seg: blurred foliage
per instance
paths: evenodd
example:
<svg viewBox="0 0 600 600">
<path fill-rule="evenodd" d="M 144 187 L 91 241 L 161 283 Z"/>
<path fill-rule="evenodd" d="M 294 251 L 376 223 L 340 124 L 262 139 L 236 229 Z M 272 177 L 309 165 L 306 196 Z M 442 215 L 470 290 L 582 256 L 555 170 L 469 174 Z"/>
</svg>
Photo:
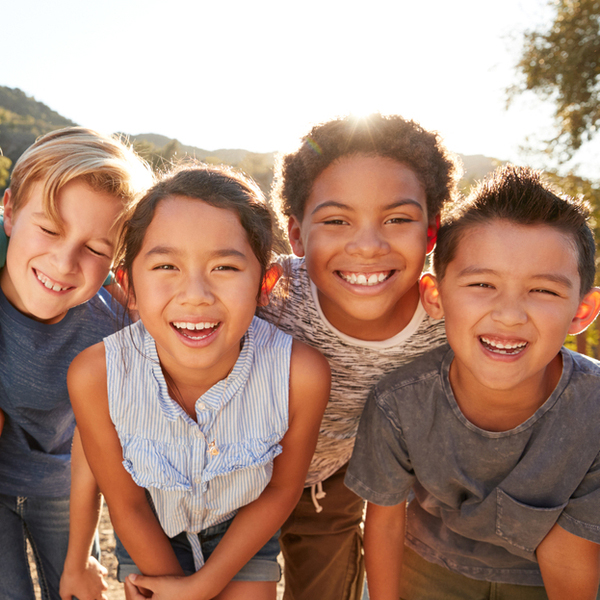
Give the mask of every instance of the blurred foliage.
<svg viewBox="0 0 600 600">
<path fill-rule="evenodd" d="M 0 189 L 5 189 L 8 183 L 9 175 L 10 173 L 10 169 L 12 162 L 9 158 L 4 156 L 0 156 Z"/>
<path fill-rule="evenodd" d="M 556 137 L 548 141 L 547 149 L 563 162 L 571 158 L 574 152 L 595 135 L 600 124 L 600 0 L 553 0 L 550 5 L 553 11 L 554 19 L 548 30 L 525 32 L 522 55 L 516 69 L 523 75 L 523 81 L 509 90 L 509 99 L 518 93 L 529 90 L 535 92 L 543 99 L 552 102 L 555 107 L 555 120 L 558 133 Z"/>
</svg>

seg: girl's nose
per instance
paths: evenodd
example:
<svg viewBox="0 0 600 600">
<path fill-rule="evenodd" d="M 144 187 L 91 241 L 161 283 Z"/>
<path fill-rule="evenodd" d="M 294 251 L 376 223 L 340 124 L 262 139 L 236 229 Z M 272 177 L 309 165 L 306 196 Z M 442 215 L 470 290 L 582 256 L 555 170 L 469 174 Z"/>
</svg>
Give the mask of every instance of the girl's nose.
<svg viewBox="0 0 600 600">
<path fill-rule="evenodd" d="M 353 237 L 346 247 L 349 254 L 359 255 L 368 258 L 386 254 L 390 249 L 389 244 L 378 227 L 369 225 L 361 228 Z"/>
<path fill-rule="evenodd" d="M 183 284 L 180 295 L 181 301 L 183 303 L 195 305 L 208 304 L 212 304 L 215 299 L 210 285 L 203 276 L 192 276 L 187 277 Z"/>
</svg>

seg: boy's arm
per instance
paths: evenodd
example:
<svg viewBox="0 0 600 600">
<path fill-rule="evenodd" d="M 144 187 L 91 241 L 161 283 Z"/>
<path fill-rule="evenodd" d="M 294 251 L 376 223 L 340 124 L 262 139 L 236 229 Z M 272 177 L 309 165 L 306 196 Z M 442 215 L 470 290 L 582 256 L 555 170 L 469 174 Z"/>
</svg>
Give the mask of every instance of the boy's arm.
<svg viewBox="0 0 600 600">
<path fill-rule="evenodd" d="M 536 554 L 549 600 L 563 600 L 567 598 L 576 598 L 580 600 L 595 600 L 597 594 L 600 578 L 600 545 L 570 533 L 556 523 L 537 548 Z"/>
<path fill-rule="evenodd" d="M 63 600 L 71 600 L 73 595 L 80 600 L 92 600 L 99 598 L 106 600 L 106 596 L 103 592 L 108 588 L 103 578 L 107 571 L 91 554 L 94 535 L 99 523 L 102 500 L 97 484 L 84 455 L 78 430 L 76 428 L 73 442 L 71 464 L 71 486 L 69 544 L 63 572 L 60 582 L 60 595 Z"/>
<path fill-rule="evenodd" d="M 399 586 L 404 544 L 406 506 L 405 502 L 392 506 L 381 506 L 368 502 L 365 522 L 364 543 L 365 562 L 370 600 L 397 600 L 399 596 Z"/>
<path fill-rule="evenodd" d="M 183 574 L 170 543 L 147 501 L 145 490 L 137 485 L 122 465 L 122 447 L 109 414 L 104 345 L 100 343 L 85 350 L 76 357 L 69 368 L 67 380 L 71 400 L 86 457 L 93 474 L 107 502 L 114 527 L 125 547 L 140 570 L 153 575 L 173 574 L 178 575 Z"/>
<path fill-rule="evenodd" d="M 315 449 L 322 416 L 329 397 L 330 385 L 330 370 L 326 359 L 315 350 L 294 340 L 290 372 L 289 427 L 281 441 L 282 453 L 275 458 L 272 477 L 268 485 L 256 500 L 245 506 L 241 507 L 224 537 L 200 571 L 185 579 L 136 577 L 135 584 L 153 591 L 155 598 L 196 599 L 213 598 L 223 590 L 235 575 L 267 542 L 281 526 L 296 505 L 302 493 L 307 472 Z M 139 597 L 129 592 L 129 598 Z"/>
</svg>

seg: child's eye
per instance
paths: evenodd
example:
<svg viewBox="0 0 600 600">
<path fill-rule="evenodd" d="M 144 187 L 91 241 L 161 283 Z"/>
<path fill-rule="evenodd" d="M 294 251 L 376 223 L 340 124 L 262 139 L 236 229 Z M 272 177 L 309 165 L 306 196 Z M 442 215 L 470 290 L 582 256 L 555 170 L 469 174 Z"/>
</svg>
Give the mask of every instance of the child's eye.
<svg viewBox="0 0 600 600">
<path fill-rule="evenodd" d="M 108 258 L 108 256 L 104 253 L 96 250 L 89 246 L 86 246 L 89 251 L 96 256 L 106 258 Z"/>
<path fill-rule="evenodd" d="M 323 224 L 330 225 L 344 225 L 348 223 L 342 219 L 329 219 L 331 220 L 327 220 L 323 221 Z"/>
<path fill-rule="evenodd" d="M 468 284 L 468 287 L 480 288 L 487 289 L 493 289 L 493 286 L 489 284 L 485 283 L 471 283 L 473 284 Z"/>
<path fill-rule="evenodd" d="M 40 229 L 45 233 L 49 235 L 54 236 L 58 235 L 58 233 L 54 231 L 52 231 L 44 227 L 40 226 Z"/>
<path fill-rule="evenodd" d="M 239 271 L 240 269 L 234 266 L 230 265 L 222 265 L 215 267 L 214 271 Z"/>
<path fill-rule="evenodd" d="M 557 297 L 560 295 L 550 290 L 545 289 L 541 288 L 537 288 L 539 289 L 533 289 L 532 292 L 536 293 L 540 293 L 549 295 Z"/>
<path fill-rule="evenodd" d="M 394 217 L 389 219 L 384 223 L 389 224 L 401 224 L 414 221 L 410 218 L 408 217 Z"/>
<path fill-rule="evenodd" d="M 175 268 L 173 265 L 167 264 L 163 264 L 152 267 L 152 270 L 175 270 Z"/>
</svg>

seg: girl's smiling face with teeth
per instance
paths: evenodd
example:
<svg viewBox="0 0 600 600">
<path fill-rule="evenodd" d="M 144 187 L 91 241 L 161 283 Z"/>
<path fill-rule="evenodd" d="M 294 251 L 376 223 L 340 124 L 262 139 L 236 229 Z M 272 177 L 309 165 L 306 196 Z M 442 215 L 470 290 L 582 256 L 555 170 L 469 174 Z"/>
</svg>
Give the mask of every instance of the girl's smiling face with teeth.
<svg viewBox="0 0 600 600">
<path fill-rule="evenodd" d="M 132 304 L 155 341 L 162 366 L 175 381 L 187 381 L 205 372 L 217 381 L 227 375 L 239 356 L 241 340 L 248 328 L 255 313 L 261 280 L 261 267 L 249 243 L 246 233 L 236 212 L 212 206 L 200 200 L 175 195 L 160 201 L 145 235 L 140 251 L 133 262 L 132 271 L 134 300 Z"/>
<path fill-rule="evenodd" d="M 562 367 L 559 351 L 568 333 L 576 333 L 580 330 L 578 318 L 586 313 L 586 299 L 580 301 L 580 283 L 577 252 L 573 239 L 556 229 L 546 225 L 524 226 L 496 219 L 488 224 L 475 225 L 464 230 L 458 243 L 455 256 L 449 263 L 441 284 L 426 274 L 421 284 L 424 305 L 430 314 L 438 319 L 445 315 L 447 337 L 455 355 L 451 370 L 451 382 L 459 403 L 461 397 L 484 398 L 490 393 L 500 393 L 513 400 L 521 395 L 545 400 L 558 381 Z"/>
</svg>

